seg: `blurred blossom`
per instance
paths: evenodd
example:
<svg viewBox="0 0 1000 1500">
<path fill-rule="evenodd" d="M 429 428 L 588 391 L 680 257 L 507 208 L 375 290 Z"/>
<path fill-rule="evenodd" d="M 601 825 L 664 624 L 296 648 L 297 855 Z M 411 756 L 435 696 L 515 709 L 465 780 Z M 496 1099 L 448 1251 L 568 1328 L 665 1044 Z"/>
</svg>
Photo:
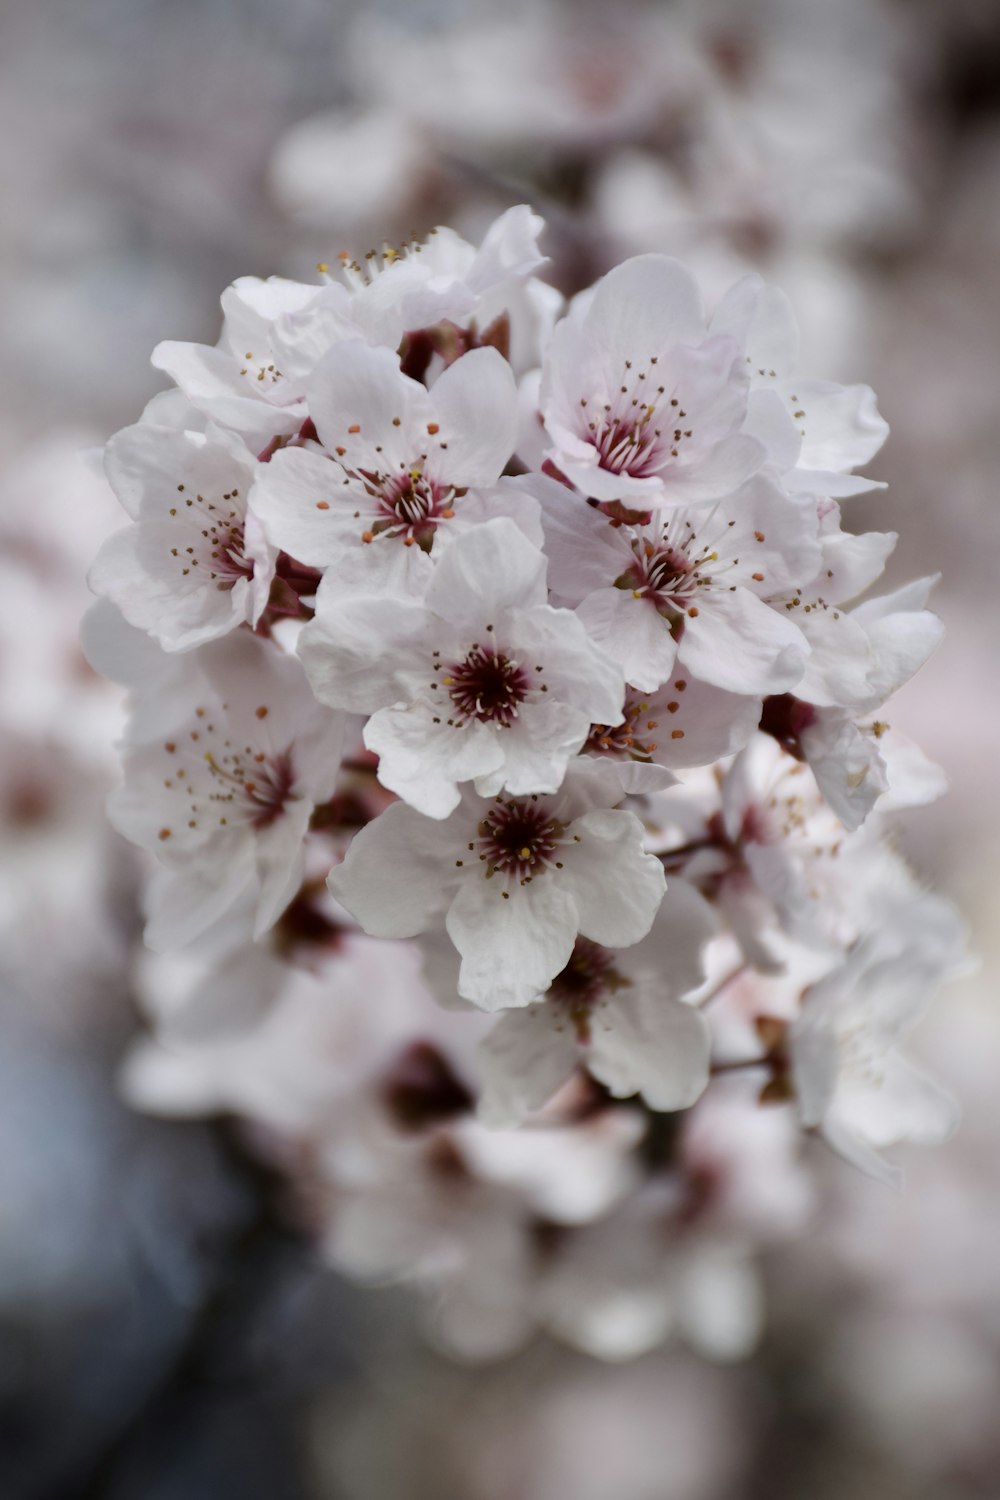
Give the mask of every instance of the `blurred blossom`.
<svg viewBox="0 0 1000 1500">
<path fill-rule="evenodd" d="M 562 6 L 546 3 L 424 31 L 373 14 L 356 23 L 349 36 L 354 104 L 301 122 L 282 142 L 271 163 L 274 199 L 326 249 L 330 232 L 355 245 L 430 227 L 428 213 L 469 223 L 510 193 L 533 197 L 546 207 L 559 234 L 555 246 L 572 278 L 582 260 L 602 270 L 625 254 L 652 248 L 697 261 L 703 285 L 716 296 L 746 268 L 760 269 L 786 288 L 802 312 L 806 357 L 835 373 L 859 371 L 864 345 L 868 287 L 862 256 L 897 251 L 918 229 L 920 209 L 913 169 L 921 125 L 903 89 L 911 53 L 889 7 L 641 7 Z"/>
</svg>

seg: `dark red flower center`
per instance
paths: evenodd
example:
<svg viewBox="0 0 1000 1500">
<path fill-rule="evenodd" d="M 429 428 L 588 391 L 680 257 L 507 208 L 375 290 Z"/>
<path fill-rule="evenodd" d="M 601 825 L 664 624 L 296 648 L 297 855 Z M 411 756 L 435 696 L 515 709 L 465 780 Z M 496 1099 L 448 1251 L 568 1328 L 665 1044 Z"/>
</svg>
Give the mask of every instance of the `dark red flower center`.
<svg viewBox="0 0 1000 1500">
<path fill-rule="evenodd" d="M 519 707 L 528 694 L 529 680 L 522 666 L 489 647 L 475 645 L 462 662 L 451 665 L 442 681 L 447 686 L 454 708 L 465 718 L 507 727 L 517 719 Z"/>
<path fill-rule="evenodd" d="M 532 801 L 505 801 L 498 798 L 495 806 L 479 824 L 479 858 L 485 863 L 487 877 L 499 873 L 513 875 L 524 883 L 545 868 L 557 849 L 562 829 L 545 804 Z"/>
</svg>

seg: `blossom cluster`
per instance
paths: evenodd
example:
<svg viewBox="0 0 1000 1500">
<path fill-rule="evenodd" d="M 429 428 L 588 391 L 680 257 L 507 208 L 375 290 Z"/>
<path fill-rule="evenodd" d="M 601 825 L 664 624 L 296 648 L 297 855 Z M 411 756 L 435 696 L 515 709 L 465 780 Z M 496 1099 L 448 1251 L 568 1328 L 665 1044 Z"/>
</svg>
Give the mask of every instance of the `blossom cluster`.
<svg viewBox="0 0 1000 1500">
<path fill-rule="evenodd" d="M 540 277 L 542 221 L 524 205 L 506 211 L 474 246 L 450 230 L 320 271 L 318 283 L 242 278 L 226 291 L 218 345 L 160 344 L 153 360 L 175 383 L 107 446 L 106 473 L 130 523 L 103 545 L 90 575 L 99 600 L 84 626 L 89 660 L 129 690 L 130 716 L 111 821 L 150 857 L 141 986 L 158 1031 L 128 1058 L 126 1087 L 145 1106 L 173 1113 L 231 1112 L 251 1124 L 256 1145 L 285 1168 L 333 1264 L 361 1278 L 409 1277 L 432 1292 L 440 1337 L 471 1355 L 511 1348 L 540 1325 L 599 1355 L 627 1358 L 676 1331 L 713 1355 L 738 1354 L 752 1342 L 761 1315 L 753 1252 L 801 1225 L 810 1197 L 802 1137 L 816 1134 L 865 1171 L 894 1182 L 886 1147 L 944 1139 L 954 1125 L 954 1104 L 898 1050 L 937 988 L 963 964 L 961 926 L 946 903 L 924 891 L 884 833 L 884 814 L 936 797 L 943 777 L 883 716 L 885 703 L 935 648 L 942 627 L 926 605 L 932 578 L 873 595 L 896 536 L 843 528 L 840 505 L 878 486 L 859 474 L 886 437 L 872 392 L 799 372 L 795 318 L 784 295 L 750 275 L 708 308 L 687 269 L 658 253 L 628 259 L 568 303 Z"/>
</svg>

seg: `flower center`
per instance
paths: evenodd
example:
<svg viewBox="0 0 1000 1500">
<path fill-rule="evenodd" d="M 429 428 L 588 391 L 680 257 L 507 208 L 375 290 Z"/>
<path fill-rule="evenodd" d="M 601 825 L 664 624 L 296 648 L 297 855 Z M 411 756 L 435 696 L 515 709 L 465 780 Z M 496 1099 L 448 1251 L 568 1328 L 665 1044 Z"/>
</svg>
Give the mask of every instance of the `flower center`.
<svg viewBox="0 0 1000 1500">
<path fill-rule="evenodd" d="M 576 1031 L 578 1040 L 583 1046 L 590 1042 L 591 1012 L 607 995 L 631 983 L 613 967 L 613 956 L 608 950 L 581 936 L 577 940 L 569 962 L 553 981 L 546 998 L 562 1010 Z"/>
<path fill-rule="evenodd" d="M 534 875 L 544 871 L 559 845 L 562 832 L 561 825 L 551 817 L 547 807 L 534 801 L 508 801 L 498 798 L 495 806 L 479 823 L 479 859 L 486 864 L 486 878 L 498 873 L 515 876 L 522 884 L 530 882 Z"/>
<path fill-rule="evenodd" d="M 244 529 L 242 523 L 237 522 L 215 528 L 210 526 L 210 575 L 219 590 L 230 591 L 239 578 L 252 578 L 254 573 L 254 563 L 246 557 L 244 551 Z"/>
<path fill-rule="evenodd" d="M 652 477 L 680 456 L 682 446 L 694 435 L 681 425 L 687 415 L 676 395 L 668 397 L 665 385 L 657 383 L 656 356 L 649 360 L 649 368 L 636 369 L 632 360 L 626 361 L 618 389 L 606 401 L 581 399 L 580 406 L 585 422 L 584 437 L 595 446 L 602 469 L 636 478 Z"/>
<path fill-rule="evenodd" d="M 357 472 L 376 505 L 376 515 L 362 535 L 366 543 L 381 535 L 402 538 L 407 545 L 418 545 L 423 551 L 431 551 L 436 526 L 454 516 L 454 502 L 466 492 L 449 485 L 442 485 L 424 473 L 419 461 L 393 474 L 364 470 Z"/>
<path fill-rule="evenodd" d="M 524 669 L 516 662 L 489 647 L 476 644 L 462 662 L 451 665 L 442 681 L 447 686 L 454 707 L 463 718 L 508 728 L 517 718 L 519 707 L 528 694 L 529 681 Z"/>
<path fill-rule="evenodd" d="M 635 561 L 623 574 L 624 586 L 655 599 L 657 603 L 683 608 L 696 590 L 700 576 L 687 552 L 671 542 L 665 530 L 659 546 L 649 540 L 632 542 Z"/>
<path fill-rule="evenodd" d="M 400 475 L 390 478 L 385 484 L 382 491 L 382 503 L 385 510 L 407 526 L 417 525 L 434 513 L 436 505 L 434 488 L 419 469 L 415 468 Z"/>
<path fill-rule="evenodd" d="M 656 741 L 642 737 L 658 727 L 658 719 L 645 717 L 650 713 L 650 703 L 631 687 L 627 690 L 622 722 L 614 726 L 593 723 L 583 750 L 595 753 L 627 755 L 634 759 L 649 761 L 657 748 Z"/>
<path fill-rule="evenodd" d="M 584 937 L 579 937 L 567 965 L 552 982 L 548 996 L 550 1000 L 565 1003 L 572 1009 L 583 1005 L 590 1006 L 600 999 L 608 987 L 608 981 L 612 972 L 612 955 L 605 949 Z"/>
<path fill-rule="evenodd" d="M 239 755 L 223 755 L 220 762 L 210 751 L 204 757 L 218 789 L 211 799 L 241 806 L 246 820 L 255 831 L 261 831 L 271 826 L 282 813 L 291 793 L 294 782 L 294 772 L 290 750 L 271 756 L 259 752 L 249 762 Z"/>
<path fill-rule="evenodd" d="M 453 1070 L 447 1058 L 431 1043 L 419 1040 L 410 1044 L 398 1057 L 383 1082 L 382 1099 L 396 1125 L 402 1130 L 419 1131 L 469 1111 L 474 1103 L 469 1091 Z"/>
</svg>

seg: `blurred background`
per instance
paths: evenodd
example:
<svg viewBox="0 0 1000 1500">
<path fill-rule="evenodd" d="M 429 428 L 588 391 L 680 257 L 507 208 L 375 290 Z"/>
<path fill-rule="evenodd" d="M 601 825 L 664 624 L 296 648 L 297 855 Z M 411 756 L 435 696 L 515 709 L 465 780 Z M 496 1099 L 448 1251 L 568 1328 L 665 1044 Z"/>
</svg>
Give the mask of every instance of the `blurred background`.
<svg viewBox="0 0 1000 1500">
<path fill-rule="evenodd" d="M 992 0 L 696 0 L 689 3 L 452 4 L 423 0 L 5 0 L 0 15 L 0 1116 L 0 1497 L 4 1500 L 420 1500 L 841 1500 L 993 1500 L 1000 1492 L 1000 1024 L 993 982 L 1000 963 L 1000 679 L 997 675 L 1000 433 L 1000 7 Z M 159 388 L 148 354 L 160 338 L 215 340 L 220 290 L 241 273 L 309 275 L 315 262 L 447 223 L 474 237 L 502 207 L 527 200 L 548 217 L 549 279 L 570 293 L 626 255 L 651 248 L 681 256 L 712 295 L 751 266 L 785 287 L 802 318 L 805 372 L 873 384 L 893 433 L 875 468 L 890 490 L 863 499 L 863 527 L 902 533 L 889 582 L 940 571 L 946 645 L 894 704 L 893 717 L 950 773 L 950 796 L 909 816 L 901 836 L 916 867 L 964 908 L 983 964 L 977 976 L 950 990 L 919 1036 L 924 1054 L 963 1102 L 965 1125 L 947 1148 L 907 1155 L 908 1189 L 899 1199 L 830 1158 L 824 1165 L 811 1236 L 775 1251 L 767 1267 L 769 1330 L 752 1360 L 718 1367 L 674 1348 L 611 1368 L 544 1342 L 489 1368 L 461 1368 L 426 1347 L 404 1293 L 358 1291 L 320 1268 L 277 1210 L 274 1185 L 227 1124 L 163 1124 L 119 1103 L 115 1071 L 139 1023 L 129 992 L 136 870 L 102 820 L 121 712 L 117 691 L 90 674 L 75 643 L 89 560 L 121 518 L 93 452 Z"/>
</svg>

